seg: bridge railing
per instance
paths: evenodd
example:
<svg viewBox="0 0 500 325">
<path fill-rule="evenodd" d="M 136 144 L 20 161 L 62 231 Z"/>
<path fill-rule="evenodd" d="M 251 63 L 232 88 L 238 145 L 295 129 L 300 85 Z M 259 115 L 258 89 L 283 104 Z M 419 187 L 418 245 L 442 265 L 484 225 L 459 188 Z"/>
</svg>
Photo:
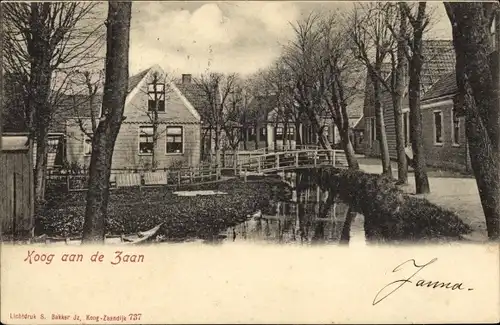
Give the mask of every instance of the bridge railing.
<svg viewBox="0 0 500 325">
<path fill-rule="evenodd" d="M 307 166 L 326 165 L 324 164 L 334 165 L 340 160 L 336 159 L 338 155 L 342 156 L 343 152 L 339 150 L 321 149 L 319 150 L 306 150 L 286 151 L 274 153 L 270 153 L 258 156 L 250 157 L 247 163 L 241 164 L 239 166 L 240 173 L 244 171 L 244 170 L 252 172 L 263 172 L 276 170 L 291 169 Z"/>
</svg>

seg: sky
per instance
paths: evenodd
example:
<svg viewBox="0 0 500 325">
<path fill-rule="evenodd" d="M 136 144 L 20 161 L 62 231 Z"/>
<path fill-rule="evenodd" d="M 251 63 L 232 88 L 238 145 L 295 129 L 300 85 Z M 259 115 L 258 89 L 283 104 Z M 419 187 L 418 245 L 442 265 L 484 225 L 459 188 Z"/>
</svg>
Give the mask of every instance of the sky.
<svg viewBox="0 0 500 325">
<path fill-rule="evenodd" d="M 306 15 L 312 10 L 348 10 L 353 4 L 346 2 L 289 2 L 282 1 L 262 2 L 242 2 L 238 1 L 214 2 L 175 1 L 149 2 L 133 2 L 130 41 L 130 73 L 134 74 L 153 65 L 157 64 L 174 75 L 179 76 L 184 73 L 197 74 L 207 70 L 222 72 L 235 72 L 244 75 L 253 73 L 270 65 L 280 54 L 281 46 L 294 35 L 290 23 L 295 21 Z M 434 21 L 427 38 L 451 39 L 451 27 L 441 2 L 432 2 L 427 5 L 434 13 Z"/>
</svg>

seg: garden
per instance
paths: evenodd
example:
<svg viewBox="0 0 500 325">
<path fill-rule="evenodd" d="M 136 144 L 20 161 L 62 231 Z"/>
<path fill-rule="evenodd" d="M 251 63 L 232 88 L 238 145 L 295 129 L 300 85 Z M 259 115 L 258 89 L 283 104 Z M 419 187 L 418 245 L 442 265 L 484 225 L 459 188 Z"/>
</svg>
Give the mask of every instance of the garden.
<svg viewBox="0 0 500 325">
<path fill-rule="evenodd" d="M 107 235 L 132 234 L 150 229 L 162 223 L 158 234 L 167 240 L 184 240 L 192 238 L 213 239 L 226 229 L 244 221 L 248 215 L 260 210 L 264 213 L 271 211 L 274 202 L 281 201 L 288 201 L 291 197 L 291 191 L 288 185 L 273 177 L 267 177 L 246 182 L 236 179 L 201 185 L 186 185 L 179 189 L 186 190 L 211 190 L 223 192 L 228 194 L 214 195 L 180 196 L 173 193 L 177 190 L 162 186 L 150 187 L 127 187 L 115 189 L 110 192 L 106 230 Z M 55 189 L 47 192 L 47 201 L 44 209 L 36 219 L 35 235 L 42 235 L 64 237 L 80 237 L 83 227 L 86 199 L 86 191 L 70 192 L 62 192 Z"/>
<path fill-rule="evenodd" d="M 248 217 L 259 210 L 264 214 L 274 214 L 275 203 L 290 201 L 294 189 L 280 179 L 272 176 L 253 176 L 246 181 L 235 179 L 196 185 L 185 184 L 180 188 L 174 189 L 163 186 L 154 186 L 128 187 L 113 189 L 110 194 L 106 224 L 106 235 L 111 236 L 134 234 L 153 228 L 161 223 L 158 234 L 166 241 L 180 241 L 192 239 L 216 240 L 220 234 L 229 228 L 246 221 Z M 379 175 L 332 167 L 320 167 L 301 172 L 302 180 L 298 190 L 317 186 L 326 191 L 338 202 L 346 203 L 352 211 L 363 215 L 366 240 L 373 242 L 401 242 L 462 240 L 463 236 L 471 232 L 471 228 L 460 219 L 455 213 L 442 208 L 424 199 L 408 195 L 395 185 L 394 181 Z M 44 210 L 36 219 L 35 234 L 62 237 L 79 237 L 83 228 L 86 191 L 62 192 L 55 189 L 47 193 L 48 198 Z M 180 196 L 174 193 L 178 190 L 189 191 L 210 190 L 223 193 L 212 195 Z"/>
</svg>

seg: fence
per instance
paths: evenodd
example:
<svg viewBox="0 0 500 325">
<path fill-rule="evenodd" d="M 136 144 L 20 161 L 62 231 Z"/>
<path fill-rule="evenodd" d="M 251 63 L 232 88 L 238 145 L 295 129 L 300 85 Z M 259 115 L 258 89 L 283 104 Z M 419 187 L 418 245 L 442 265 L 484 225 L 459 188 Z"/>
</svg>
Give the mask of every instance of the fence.
<svg viewBox="0 0 500 325">
<path fill-rule="evenodd" d="M 165 169 L 160 171 L 142 170 L 125 170 L 115 169 L 111 171 L 110 184 L 111 189 L 120 187 L 143 186 L 153 186 L 157 185 L 170 186 L 177 186 L 207 182 L 218 180 L 221 178 L 220 171 L 214 166 L 203 165 L 196 167 L 188 167 L 172 169 Z M 49 170 L 47 177 L 47 181 L 48 185 L 64 189 L 68 191 L 77 191 L 86 190 L 88 186 L 89 175 L 87 171 L 83 171 L 79 173 L 68 173 L 65 171 Z"/>
</svg>

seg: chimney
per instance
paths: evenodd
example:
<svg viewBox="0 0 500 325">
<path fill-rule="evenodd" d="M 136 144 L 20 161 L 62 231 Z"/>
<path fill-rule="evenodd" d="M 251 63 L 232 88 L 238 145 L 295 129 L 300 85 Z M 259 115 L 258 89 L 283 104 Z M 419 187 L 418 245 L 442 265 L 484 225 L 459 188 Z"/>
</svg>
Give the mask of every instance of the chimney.
<svg viewBox="0 0 500 325">
<path fill-rule="evenodd" d="M 182 74 L 182 84 L 187 84 L 191 83 L 191 74 Z"/>
</svg>

